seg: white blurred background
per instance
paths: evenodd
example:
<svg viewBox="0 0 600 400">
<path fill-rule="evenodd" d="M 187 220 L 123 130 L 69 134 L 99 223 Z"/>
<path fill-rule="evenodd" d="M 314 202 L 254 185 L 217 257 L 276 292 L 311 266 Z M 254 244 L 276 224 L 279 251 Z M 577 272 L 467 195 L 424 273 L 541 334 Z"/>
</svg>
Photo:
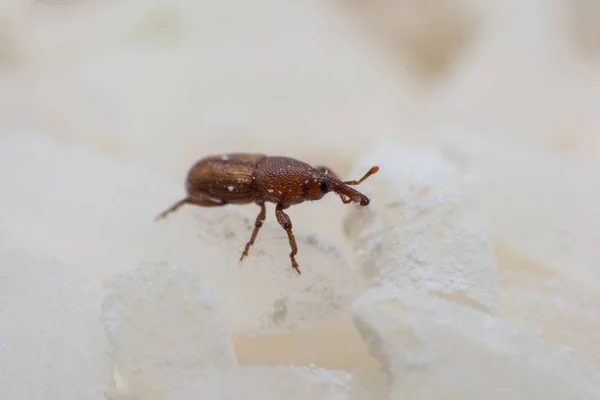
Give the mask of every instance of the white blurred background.
<svg viewBox="0 0 600 400">
<path fill-rule="evenodd" d="M 48 1 L 3 0 L 0 10 L 0 132 L 36 131 L 84 143 L 117 157 L 138 161 L 180 180 L 190 163 L 206 153 L 245 150 L 298 156 L 310 162 L 326 162 L 344 174 L 356 156 L 377 138 L 392 135 L 425 141 L 433 132 L 450 127 L 472 130 L 483 135 L 499 135 L 572 154 L 590 163 L 598 163 L 600 114 L 594 112 L 600 99 L 600 5 L 594 0 L 530 0 L 525 2 L 454 0 L 352 0 L 285 2 L 270 0 L 241 1 L 169 0 Z"/>
</svg>

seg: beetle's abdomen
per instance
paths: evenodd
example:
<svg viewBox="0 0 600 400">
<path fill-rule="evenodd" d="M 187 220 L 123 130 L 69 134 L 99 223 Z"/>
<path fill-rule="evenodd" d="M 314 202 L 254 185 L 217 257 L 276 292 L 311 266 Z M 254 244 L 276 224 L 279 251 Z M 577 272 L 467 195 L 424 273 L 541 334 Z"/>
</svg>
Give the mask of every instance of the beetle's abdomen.
<svg viewBox="0 0 600 400">
<path fill-rule="evenodd" d="M 190 169 L 187 181 L 187 190 L 189 195 L 198 198 L 209 199 L 229 203 L 244 203 L 252 200 L 253 192 L 253 179 L 257 163 L 265 156 L 246 154 L 230 154 L 232 155 L 214 156 L 208 157 L 201 160 Z"/>
</svg>

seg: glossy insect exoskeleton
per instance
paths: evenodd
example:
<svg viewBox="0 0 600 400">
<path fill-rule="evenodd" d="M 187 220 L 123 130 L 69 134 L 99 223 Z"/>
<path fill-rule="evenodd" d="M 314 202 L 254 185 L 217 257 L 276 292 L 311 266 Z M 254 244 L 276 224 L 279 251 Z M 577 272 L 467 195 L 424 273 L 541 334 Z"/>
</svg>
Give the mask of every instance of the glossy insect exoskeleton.
<svg viewBox="0 0 600 400">
<path fill-rule="evenodd" d="M 349 186 L 357 185 L 379 170 L 375 165 L 359 181 L 341 181 L 338 176 L 326 167 L 313 167 L 296 159 L 258 154 L 233 153 L 221 155 L 205 157 L 192 166 L 187 174 L 186 185 L 187 196 L 160 214 L 157 219 L 163 218 L 185 204 L 209 207 L 223 206 L 229 204 L 243 204 L 256 203 L 261 209 L 255 221 L 255 226 L 250 239 L 247 243 L 240 259 L 248 255 L 249 248 L 253 244 L 266 216 L 265 202 L 276 203 L 275 213 L 278 222 L 287 233 L 292 251 L 290 255 L 292 267 L 300 273 L 295 257 L 297 253 L 297 246 L 292 230 L 292 222 L 284 210 L 293 205 L 308 201 L 317 201 L 330 192 L 336 192 L 345 204 L 353 202 L 366 207 L 370 201 L 368 197 Z"/>
</svg>

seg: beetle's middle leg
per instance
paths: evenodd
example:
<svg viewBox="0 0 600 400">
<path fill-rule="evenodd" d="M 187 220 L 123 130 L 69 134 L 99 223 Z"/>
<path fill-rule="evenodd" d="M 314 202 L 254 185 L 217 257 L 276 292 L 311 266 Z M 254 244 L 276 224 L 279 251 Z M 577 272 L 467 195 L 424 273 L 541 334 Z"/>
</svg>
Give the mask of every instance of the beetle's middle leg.
<svg viewBox="0 0 600 400">
<path fill-rule="evenodd" d="M 296 241 L 294 235 L 292 231 L 292 224 L 291 220 L 287 214 L 282 210 L 287 207 L 285 207 L 280 204 L 277 204 L 276 209 L 276 217 L 278 222 L 286 232 L 288 236 L 290 246 L 292 250 L 290 254 L 290 258 L 292 263 L 292 267 L 296 270 L 298 274 L 301 274 L 298 264 L 295 259 L 295 255 L 296 255 L 298 251 Z"/>
<path fill-rule="evenodd" d="M 246 255 L 247 257 L 250 246 L 253 245 L 259 231 L 262 226 L 264 221 L 266 218 L 266 208 L 264 203 L 259 203 L 261 210 L 257 217 L 255 222 L 255 226 L 250 239 L 247 243 L 240 259 L 240 262 Z"/>
</svg>

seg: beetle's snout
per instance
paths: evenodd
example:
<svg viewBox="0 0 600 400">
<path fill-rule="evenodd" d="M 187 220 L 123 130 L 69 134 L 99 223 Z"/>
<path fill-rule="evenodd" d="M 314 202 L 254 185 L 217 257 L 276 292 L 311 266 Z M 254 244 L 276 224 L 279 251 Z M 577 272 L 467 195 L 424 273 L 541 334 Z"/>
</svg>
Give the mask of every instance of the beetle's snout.
<svg viewBox="0 0 600 400">
<path fill-rule="evenodd" d="M 370 199 L 366 197 L 365 196 L 362 200 L 361 198 L 360 204 L 361 206 L 365 206 L 369 205 L 370 201 Z"/>
</svg>

